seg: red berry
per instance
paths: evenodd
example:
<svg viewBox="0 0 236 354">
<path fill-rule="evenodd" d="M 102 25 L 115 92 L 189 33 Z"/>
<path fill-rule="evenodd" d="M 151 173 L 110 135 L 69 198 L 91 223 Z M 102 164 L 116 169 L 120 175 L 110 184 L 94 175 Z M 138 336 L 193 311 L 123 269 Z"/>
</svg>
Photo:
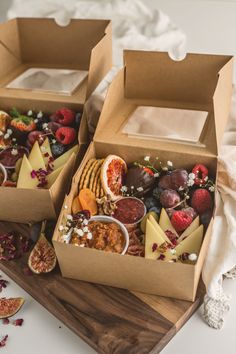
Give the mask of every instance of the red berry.
<svg viewBox="0 0 236 354">
<path fill-rule="evenodd" d="M 213 204 L 210 192 L 206 189 L 198 189 L 194 191 L 194 192 L 191 199 L 191 205 L 200 215 L 206 212 L 207 211 L 212 209 Z"/>
<path fill-rule="evenodd" d="M 193 220 L 191 216 L 183 211 L 175 211 L 172 216 L 171 218 L 171 222 L 173 226 L 177 232 L 181 232 L 185 230 L 192 222 Z"/>
<path fill-rule="evenodd" d="M 76 137 L 76 130 L 74 128 L 68 127 L 60 127 L 56 132 L 56 138 L 60 143 L 64 145 L 68 145 L 74 142 L 74 141 Z"/>
<path fill-rule="evenodd" d="M 205 184 L 207 180 L 208 174 L 208 170 L 204 165 L 200 164 L 198 164 L 193 168 L 192 173 L 196 174 L 195 175 L 195 177 L 194 181 L 196 185 Z"/>
<path fill-rule="evenodd" d="M 62 108 L 58 110 L 53 114 L 52 114 L 50 118 L 51 120 L 63 125 L 63 126 L 67 126 L 72 124 L 75 120 L 76 113 L 71 110 L 67 108 Z"/>
</svg>

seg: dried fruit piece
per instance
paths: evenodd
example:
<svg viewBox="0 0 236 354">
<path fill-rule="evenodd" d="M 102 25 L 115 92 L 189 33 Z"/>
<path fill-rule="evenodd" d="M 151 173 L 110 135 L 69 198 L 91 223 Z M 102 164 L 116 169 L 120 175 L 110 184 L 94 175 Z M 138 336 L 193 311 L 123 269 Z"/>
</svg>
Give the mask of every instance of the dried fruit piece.
<svg viewBox="0 0 236 354">
<path fill-rule="evenodd" d="M 96 215 L 98 210 L 97 207 L 96 197 L 94 193 L 89 189 L 87 188 L 83 188 L 85 189 L 81 189 L 79 193 L 79 201 L 81 205 L 83 210 L 90 210 L 88 211 L 92 214 L 90 215 Z"/>
<path fill-rule="evenodd" d="M 72 206 L 72 214 L 76 214 L 80 212 L 83 209 L 78 196 L 77 196 L 73 199 Z"/>
<path fill-rule="evenodd" d="M 121 190 L 124 180 L 125 175 L 127 171 L 127 167 L 126 163 L 123 159 L 118 156 L 114 155 L 109 155 L 104 161 L 101 170 L 101 178 L 102 186 L 105 192 L 105 194 L 107 194 L 111 195 L 111 199 L 114 200 L 118 199 L 121 195 Z"/>
<path fill-rule="evenodd" d="M 13 316 L 14 315 L 20 310 L 24 303 L 24 299 L 20 297 L 18 298 L 1 298 L 0 301 L 0 319 L 8 318 Z"/>
<path fill-rule="evenodd" d="M 55 267 L 56 265 L 56 256 L 55 251 L 53 247 L 48 241 L 45 236 L 42 232 L 39 238 L 39 239 L 30 254 L 28 261 L 28 265 L 29 267 L 32 271 L 33 272 L 37 274 L 44 273 L 48 273 L 52 271 Z"/>
</svg>

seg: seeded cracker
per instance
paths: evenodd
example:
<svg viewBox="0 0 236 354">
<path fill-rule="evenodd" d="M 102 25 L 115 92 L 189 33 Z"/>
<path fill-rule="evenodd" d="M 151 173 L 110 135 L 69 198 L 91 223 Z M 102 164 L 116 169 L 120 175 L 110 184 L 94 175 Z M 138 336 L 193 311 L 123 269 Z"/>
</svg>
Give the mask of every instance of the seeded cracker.
<svg viewBox="0 0 236 354">
<path fill-rule="evenodd" d="M 96 159 L 90 159 L 85 166 L 82 172 L 79 182 L 79 190 L 82 189 L 85 177 L 90 167 L 95 160 L 96 162 Z"/>
<path fill-rule="evenodd" d="M 96 176 L 96 175 L 104 160 L 105 159 L 99 159 L 94 167 L 90 177 L 89 188 L 89 189 L 93 191 L 93 187 Z"/>
<path fill-rule="evenodd" d="M 91 165 L 84 179 L 83 186 L 82 188 L 88 188 L 89 186 L 90 177 L 95 165 L 96 165 L 97 161 L 96 158 L 95 160 Z"/>
</svg>

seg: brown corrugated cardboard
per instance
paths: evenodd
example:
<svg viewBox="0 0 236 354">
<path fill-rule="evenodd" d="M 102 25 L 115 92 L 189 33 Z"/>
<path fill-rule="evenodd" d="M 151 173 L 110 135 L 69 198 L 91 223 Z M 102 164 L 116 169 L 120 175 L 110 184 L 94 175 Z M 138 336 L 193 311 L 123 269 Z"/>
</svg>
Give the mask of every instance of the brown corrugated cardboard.
<svg viewBox="0 0 236 354">
<path fill-rule="evenodd" d="M 47 113 L 51 113 L 62 107 L 66 107 L 78 111 L 82 111 L 85 101 L 110 69 L 112 64 L 111 29 L 111 23 L 107 20 L 72 20 L 67 27 L 59 27 L 53 19 L 42 19 L 18 18 L 0 25 L 0 109 L 9 111 L 13 106 L 22 111 L 35 110 L 41 110 Z M 55 219 L 61 207 L 64 197 L 68 190 L 76 161 L 76 156 L 72 155 L 57 179 L 50 189 L 28 190 L 4 187 L 0 187 L 0 220 L 25 223 L 41 221 L 43 219 Z M 76 90 L 70 95 L 65 95 L 6 88 L 5 85 L 25 70 L 34 67 L 88 70 L 88 76 Z M 79 146 L 78 160 L 82 158 L 84 151 L 84 146 Z"/>
<path fill-rule="evenodd" d="M 132 290 L 194 301 L 198 283 L 211 235 L 212 222 L 206 232 L 197 263 L 195 265 L 157 261 L 127 255 L 123 256 L 61 243 L 59 239 L 59 226 L 70 212 L 73 199 L 78 193 L 78 183 L 81 172 L 87 161 L 93 157 L 101 158 L 111 154 L 119 155 L 128 163 L 139 160 L 148 155 L 154 157 L 158 156 L 161 161 L 171 160 L 176 168 L 189 168 L 197 163 L 202 163 L 208 166 L 211 176 L 217 176 L 217 150 L 229 113 L 229 107 L 232 85 L 232 57 L 189 54 L 183 62 L 172 62 L 167 53 L 127 51 L 125 55 L 125 67 L 118 74 L 110 86 L 104 105 L 95 137 L 73 179 L 71 191 L 64 201 L 67 207 L 62 209 L 53 237 L 53 241 L 63 276 L 120 287 Z M 129 137 L 122 133 L 123 124 L 138 105 L 145 105 L 165 107 L 205 110 L 209 112 L 207 121 L 204 127 L 201 139 L 204 144 L 199 145 L 160 141 Z"/>
</svg>

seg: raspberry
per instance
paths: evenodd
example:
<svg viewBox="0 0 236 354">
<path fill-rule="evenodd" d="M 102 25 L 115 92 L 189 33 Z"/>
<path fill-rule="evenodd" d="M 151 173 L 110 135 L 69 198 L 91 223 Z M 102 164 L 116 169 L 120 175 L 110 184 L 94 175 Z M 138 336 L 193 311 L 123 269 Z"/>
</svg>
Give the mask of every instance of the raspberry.
<svg viewBox="0 0 236 354">
<path fill-rule="evenodd" d="M 194 178 L 195 185 L 198 185 L 205 184 L 207 180 L 208 176 L 208 170 L 204 165 L 200 164 L 198 164 L 193 168 L 192 173 L 195 174 L 195 180 Z"/>
<path fill-rule="evenodd" d="M 76 137 L 76 132 L 74 128 L 68 127 L 60 127 L 56 132 L 56 138 L 58 141 L 59 142 L 64 145 L 68 145 L 72 143 L 73 143 Z"/>
<path fill-rule="evenodd" d="M 51 120 L 56 122 L 65 126 L 71 125 L 75 120 L 76 114 L 71 110 L 67 108 L 62 108 L 58 110 L 53 114 L 52 114 L 50 118 Z"/>
<path fill-rule="evenodd" d="M 210 192 L 206 189 L 202 189 L 198 188 L 200 189 L 195 190 L 192 196 L 191 201 L 191 205 L 200 215 L 206 212 L 207 211 L 212 209 L 212 200 Z"/>
<path fill-rule="evenodd" d="M 172 216 L 171 218 L 171 222 L 173 226 L 177 232 L 181 232 L 185 230 L 192 222 L 193 220 L 191 216 L 183 211 L 175 211 Z"/>
</svg>

